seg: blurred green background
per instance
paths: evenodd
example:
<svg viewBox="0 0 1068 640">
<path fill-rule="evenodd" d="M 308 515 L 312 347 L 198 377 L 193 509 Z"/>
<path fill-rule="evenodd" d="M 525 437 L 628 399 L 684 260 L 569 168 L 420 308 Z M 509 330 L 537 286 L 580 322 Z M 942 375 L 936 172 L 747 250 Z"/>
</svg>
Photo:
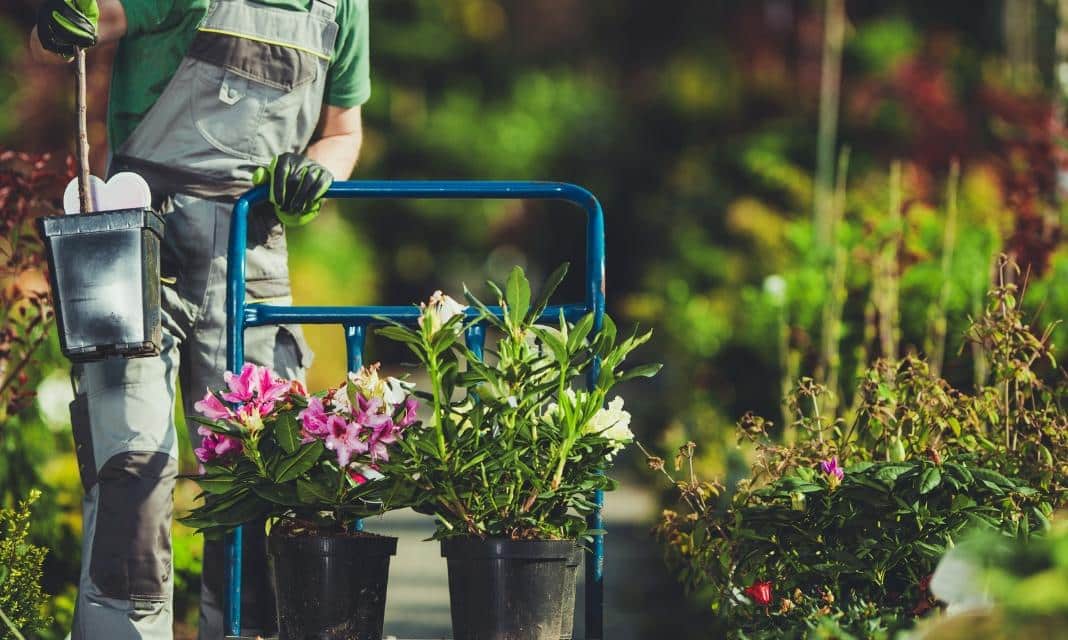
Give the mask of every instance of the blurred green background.
<svg viewBox="0 0 1068 640">
<path fill-rule="evenodd" d="M 608 217 L 608 307 L 623 325 L 639 322 L 657 331 L 646 356 L 666 362 L 662 376 L 627 395 L 640 439 L 664 449 L 697 439 L 707 471 L 741 469 L 730 425 L 750 408 L 777 421 L 784 384 L 801 374 L 829 382 L 846 404 L 859 366 L 882 353 L 941 352 L 943 375 L 965 389 L 984 372 L 960 340 L 967 318 L 981 308 L 999 251 L 1019 262 L 1036 325 L 1064 318 L 1068 303 L 1068 255 L 1063 238 L 1064 92 L 1059 81 L 1068 81 L 1068 9 L 1048 0 L 886 0 L 881 2 L 794 0 L 718 0 L 663 2 L 632 0 L 377 0 L 371 3 L 372 98 L 365 108 L 365 142 L 355 177 L 550 179 L 580 183 L 600 197 Z M 524 202 L 379 202 L 332 203 L 319 221 L 290 235 L 292 280 L 298 303 L 411 303 L 440 288 L 455 296 L 520 263 L 536 282 L 563 260 L 582 265 L 582 215 L 564 204 Z M 67 370 L 53 339 L 39 354 L 24 385 L 40 395 L 0 424 L 0 500 L 7 505 L 36 486 L 44 489 L 35 536 L 50 549 L 45 586 L 54 595 L 55 629 L 43 637 L 60 637 L 69 619 L 77 570 L 80 491 L 65 412 Z M 34 66 L 24 47 L 37 3 L 13 0 L 0 16 L 0 148 L 64 155 L 72 151 L 73 92 L 69 69 Z M 96 175 L 105 174 L 104 116 L 111 50 L 90 54 L 90 129 Z M 345 367 L 340 328 L 308 328 L 317 357 L 309 381 L 315 389 L 338 383 Z M 177 610 L 181 620 L 194 623 L 199 542 L 176 529 Z M 582 297 L 577 269 L 561 289 L 560 299 Z M 370 342 L 370 358 L 396 362 L 398 356 Z M 620 462 L 641 479 L 637 455 Z M 183 485 L 178 506 L 190 504 L 194 490 Z M 183 444 L 183 470 L 194 470 L 190 449 Z M 1062 326 L 1054 337 L 1063 355 L 1068 336 Z M 27 276 L 4 273 L 2 286 Z"/>
</svg>

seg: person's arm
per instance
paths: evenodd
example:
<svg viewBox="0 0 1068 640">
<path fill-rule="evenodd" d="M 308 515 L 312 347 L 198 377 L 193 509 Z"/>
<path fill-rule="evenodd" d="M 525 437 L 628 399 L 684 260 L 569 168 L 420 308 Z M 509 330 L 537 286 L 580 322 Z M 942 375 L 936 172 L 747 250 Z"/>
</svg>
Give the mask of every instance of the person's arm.
<svg viewBox="0 0 1068 640">
<path fill-rule="evenodd" d="M 362 140 L 361 110 L 359 106 L 348 108 L 325 105 L 319 123 L 318 134 L 304 154 L 286 152 L 274 157 L 269 165 L 256 169 L 252 176 L 253 185 L 268 185 L 268 199 L 275 207 L 275 213 L 284 224 L 294 226 L 306 224 L 318 215 L 324 195 L 336 177 L 344 179 L 351 175 L 357 159 Z"/>
<path fill-rule="evenodd" d="M 335 178 L 343 180 L 351 176 L 356 163 L 362 142 L 362 119 L 360 106 L 345 108 L 329 105 L 325 105 L 320 119 L 319 134 L 316 140 L 307 148 L 306 156 L 327 168 Z"/>
<path fill-rule="evenodd" d="M 97 29 L 97 44 L 106 44 L 117 41 L 127 33 L 127 20 L 124 8 L 120 0 L 97 0 L 100 14 Z M 70 60 L 56 53 L 44 49 L 38 36 L 38 30 L 36 26 L 31 30 L 29 41 L 31 56 L 35 61 L 42 63 L 60 64 L 69 62 Z"/>
</svg>

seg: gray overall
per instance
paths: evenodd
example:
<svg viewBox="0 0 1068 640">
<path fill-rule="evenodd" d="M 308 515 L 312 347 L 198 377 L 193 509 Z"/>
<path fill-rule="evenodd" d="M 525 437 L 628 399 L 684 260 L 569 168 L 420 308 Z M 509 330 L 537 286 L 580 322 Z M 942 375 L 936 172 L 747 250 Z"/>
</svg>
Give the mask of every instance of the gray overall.
<svg viewBox="0 0 1068 640">
<path fill-rule="evenodd" d="M 166 222 L 162 253 L 164 335 L 160 357 L 90 363 L 76 368 L 77 393 L 72 408 L 76 447 L 85 490 L 83 558 L 72 636 L 75 640 L 169 639 L 173 636 L 171 529 L 178 451 L 174 407 L 178 383 L 187 416 L 207 387 L 220 388 L 226 363 L 224 298 L 229 221 L 235 196 L 249 188 L 251 172 L 281 152 L 304 152 L 319 120 L 328 67 L 336 40 L 335 0 L 311 0 L 308 12 L 284 10 L 241 0 L 214 0 L 185 57 L 164 92 L 114 158 L 110 171 L 133 170 L 147 179 Z M 250 214 L 246 296 L 251 300 L 290 301 L 285 232 L 268 208 Z M 246 332 L 246 360 L 273 367 L 279 375 L 301 378 L 311 357 L 298 327 L 258 327 Z M 270 632 L 274 626 L 273 593 L 265 573 L 263 526 L 246 526 L 245 620 L 250 632 Z M 221 542 L 205 544 L 199 638 L 223 638 L 224 559 Z M 189 429 L 193 443 L 200 442 L 194 429 Z"/>
</svg>

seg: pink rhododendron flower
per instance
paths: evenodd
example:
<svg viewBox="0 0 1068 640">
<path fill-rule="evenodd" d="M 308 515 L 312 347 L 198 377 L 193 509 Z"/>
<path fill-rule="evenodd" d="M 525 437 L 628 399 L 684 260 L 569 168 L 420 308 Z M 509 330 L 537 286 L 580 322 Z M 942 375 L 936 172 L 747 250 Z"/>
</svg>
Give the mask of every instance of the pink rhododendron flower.
<svg viewBox="0 0 1068 640">
<path fill-rule="evenodd" d="M 367 453 L 369 445 L 360 439 L 361 425 L 346 421 L 343 417 L 336 415 L 329 415 L 327 423 L 328 433 L 324 439 L 326 448 L 336 452 L 338 458 L 338 462 L 341 467 L 347 467 L 353 455 Z"/>
<path fill-rule="evenodd" d="M 329 432 L 327 424 L 328 415 L 324 406 L 323 399 L 314 396 L 308 399 L 308 406 L 298 414 L 298 418 L 301 422 L 302 426 L 302 433 L 304 437 L 304 443 L 310 442 L 315 439 L 325 437 Z"/>
<path fill-rule="evenodd" d="M 374 462 L 389 460 L 389 453 L 386 441 L 372 438 L 372 439 L 368 441 L 370 458 Z"/>
<path fill-rule="evenodd" d="M 239 375 L 229 371 L 224 374 L 224 381 L 229 388 L 229 392 L 223 393 L 222 398 L 230 402 L 239 403 L 243 403 L 252 400 L 258 385 L 257 367 L 250 363 L 246 363 Z"/>
<path fill-rule="evenodd" d="M 841 482 L 844 477 L 844 471 L 840 465 L 837 456 L 833 457 L 820 463 L 820 469 L 827 479 L 830 489 L 835 489 Z"/>
<path fill-rule="evenodd" d="M 241 442 L 235 438 L 214 432 L 202 425 L 197 432 L 203 437 L 200 447 L 196 448 L 194 452 L 199 461 L 206 464 L 218 462 L 242 452 L 243 446 Z"/>
<path fill-rule="evenodd" d="M 298 414 L 304 444 L 321 439 L 327 448 L 336 453 L 340 467 L 348 467 L 356 455 L 368 455 L 371 461 L 389 460 L 388 446 L 396 442 L 405 428 L 416 422 L 418 403 L 410 394 L 412 385 L 396 379 L 379 376 L 379 365 L 375 363 L 349 375 L 345 385 L 328 391 L 323 397 L 310 397 L 306 408 Z M 361 472 L 364 477 L 369 477 L 366 472 Z"/>
<path fill-rule="evenodd" d="M 833 477 L 840 481 L 844 476 L 844 471 L 840 465 L 837 456 L 833 456 L 833 457 L 820 463 L 820 467 L 822 472 L 829 477 Z"/>
<path fill-rule="evenodd" d="M 418 405 L 418 401 L 414 396 L 409 396 L 404 403 L 404 412 L 400 419 L 396 421 L 398 427 L 402 429 L 407 427 L 416 422 Z"/>
<path fill-rule="evenodd" d="M 209 390 L 202 399 L 194 404 L 194 408 L 205 417 L 211 420 L 224 420 L 233 418 L 234 414 L 231 409 L 224 404 L 217 396 Z"/>
<path fill-rule="evenodd" d="M 245 363 L 240 374 L 228 372 L 223 376 L 228 390 L 220 394 L 221 400 L 209 391 L 202 400 L 193 406 L 209 419 L 236 421 L 251 430 L 257 430 L 263 428 L 263 419 L 273 412 L 277 402 L 286 398 L 290 393 L 303 391 L 303 386 L 294 387 L 294 382 L 277 377 L 267 368 Z M 235 411 L 226 406 L 222 401 L 241 405 Z"/>
<path fill-rule="evenodd" d="M 287 393 L 290 388 L 290 381 L 275 377 L 271 371 L 266 367 L 262 367 L 257 371 L 258 381 L 258 399 L 260 416 L 269 414 L 273 409 L 276 402 L 286 397 Z"/>
</svg>

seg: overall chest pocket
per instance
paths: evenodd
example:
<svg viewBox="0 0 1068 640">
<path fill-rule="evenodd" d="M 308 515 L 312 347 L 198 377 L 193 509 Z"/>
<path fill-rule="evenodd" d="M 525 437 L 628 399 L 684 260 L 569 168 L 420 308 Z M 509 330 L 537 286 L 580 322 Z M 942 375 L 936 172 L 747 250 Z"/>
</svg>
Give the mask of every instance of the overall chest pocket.
<svg viewBox="0 0 1068 640">
<path fill-rule="evenodd" d="M 288 148 L 302 110 L 308 100 L 313 99 L 313 89 L 323 71 L 320 59 L 311 53 L 283 45 L 263 42 L 246 37 L 202 31 L 197 34 L 188 55 L 198 61 L 191 100 L 194 124 L 205 141 L 220 151 L 243 159 L 265 162 L 279 152 Z"/>
</svg>

